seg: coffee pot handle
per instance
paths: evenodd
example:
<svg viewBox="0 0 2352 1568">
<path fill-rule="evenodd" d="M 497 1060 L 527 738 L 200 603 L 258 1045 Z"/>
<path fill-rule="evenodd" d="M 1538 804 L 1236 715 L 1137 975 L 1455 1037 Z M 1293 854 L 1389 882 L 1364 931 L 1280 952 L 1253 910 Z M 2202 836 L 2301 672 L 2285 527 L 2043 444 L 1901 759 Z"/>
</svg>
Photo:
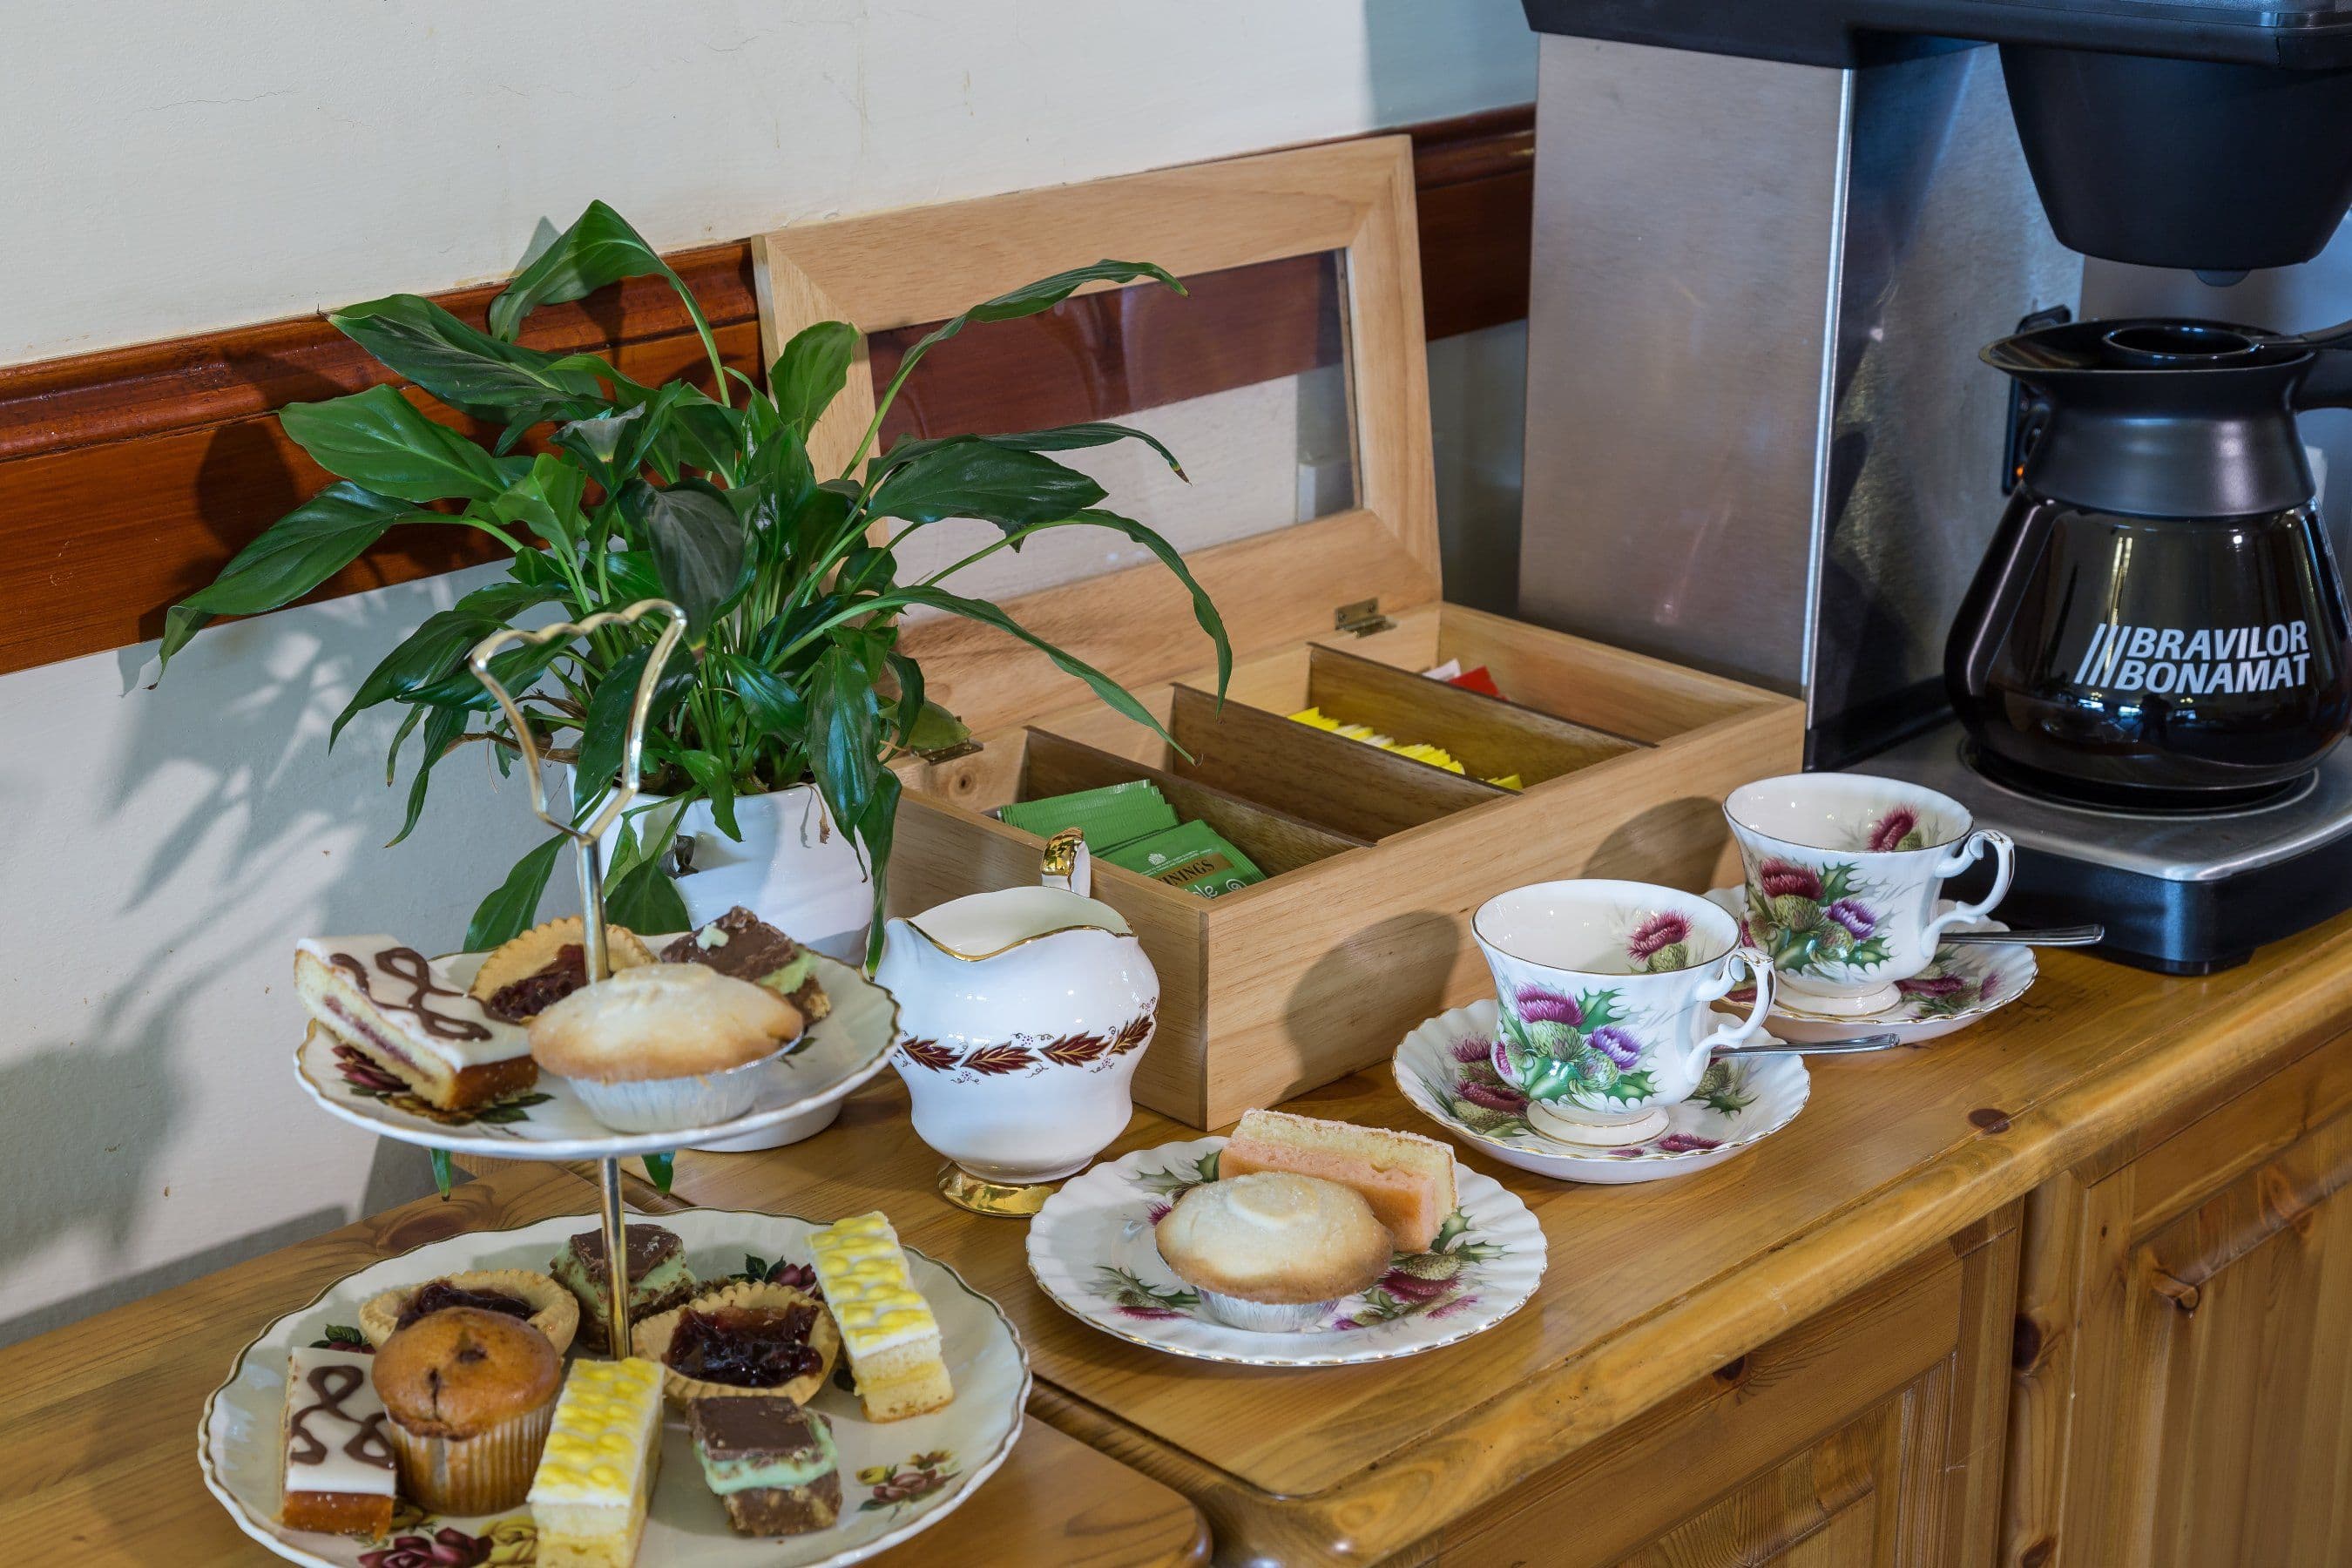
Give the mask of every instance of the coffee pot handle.
<svg viewBox="0 0 2352 1568">
<path fill-rule="evenodd" d="M 2299 335 L 2315 351 L 2313 362 L 2297 385 L 2291 400 L 2296 409 L 2327 406 L 2352 406 L 2352 321 Z"/>
<path fill-rule="evenodd" d="M 1985 899 L 1960 905 L 1928 922 L 1922 931 L 1922 945 L 1931 955 L 1946 930 L 1981 919 L 1999 904 L 2011 887 L 2014 868 L 2014 845 L 2009 836 L 1995 829 L 1982 828 L 1971 832 L 1952 855 L 1937 864 L 1933 873 L 1938 879 L 1955 876 L 1979 860 L 1989 847 L 1997 858 L 1994 883 Z"/>
<path fill-rule="evenodd" d="M 1091 876 L 1091 856 L 1080 829 L 1066 827 L 1048 838 L 1042 858 L 1040 880 L 1043 886 L 1060 888 L 1085 897 L 1090 896 Z"/>
</svg>

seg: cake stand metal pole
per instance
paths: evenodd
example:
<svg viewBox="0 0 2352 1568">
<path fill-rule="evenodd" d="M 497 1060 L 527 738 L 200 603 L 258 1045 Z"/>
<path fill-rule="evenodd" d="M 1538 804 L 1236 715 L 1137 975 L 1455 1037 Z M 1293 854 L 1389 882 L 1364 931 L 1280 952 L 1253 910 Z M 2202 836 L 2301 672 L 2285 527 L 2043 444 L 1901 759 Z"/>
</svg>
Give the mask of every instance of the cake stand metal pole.
<svg viewBox="0 0 2352 1568">
<path fill-rule="evenodd" d="M 623 1359 L 633 1353 L 629 1310 L 630 1289 L 620 1159 L 609 1156 L 601 1161 L 600 1180 L 603 1233 L 608 1271 L 610 1352 L 614 1360 Z"/>
<path fill-rule="evenodd" d="M 618 821 L 639 790 L 645 735 L 653 699 L 687 624 L 683 612 L 669 601 L 655 598 L 637 602 L 620 611 L 594 614 L 577 623 L 560 624 L 527 631 L 505 628 L 481 640 L 467 655 L 468 667 L 501 709 L 520 751 L 534 814 L 573 842 L 582 906 L 583 968 L 591 984 L 610 975 L 603 879 L 602 834 Z M 652 645 L 634 697 L 618 777 L 592 818 L 583 823 L 550 811 L 535 731 L 513 697 L 489 668 L 494 656 L 511 645 L 537 645 L 584 637 L 604 626 L 633 624 L 653 612 L 667 616 L 668 624 Z M 626 1231 L 620 1159 L 607 1156 L 600 1161 L 601 1222 L 609 1289 L 609 1350 L 615 1360 L 631 1354 Z"/>
</svg>

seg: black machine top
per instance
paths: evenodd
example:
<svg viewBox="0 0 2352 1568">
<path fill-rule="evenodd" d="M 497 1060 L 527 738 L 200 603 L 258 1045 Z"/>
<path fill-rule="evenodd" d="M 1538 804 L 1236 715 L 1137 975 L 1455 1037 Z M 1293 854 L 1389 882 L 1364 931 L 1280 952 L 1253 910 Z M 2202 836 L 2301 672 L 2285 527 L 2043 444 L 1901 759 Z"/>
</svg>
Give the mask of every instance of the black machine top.
<svg viewBox="0 0 2352 1568">
<path fill-rule="evenodd" d="M 1522 0 L 1536 31 L 1828 67 L 1854 67 L 1976 43 L 2012 43 L 2319 70 L 2352 65 L 2352 0 Z"/>
<path fill-rule="evenodd" d="M 1996 43 L 2023 153 L 2057 238 L 2083 253 L 2144 265 L 2194 269 L 2220 282 L 2252 268 L 2295 265 L 2319 254 L 2352 202 L 2352 0 L 1522 0 L 1532 25 L 1541 32 L 1843 69 L 1873 66 L 1987 43 Z"/>
</svg>

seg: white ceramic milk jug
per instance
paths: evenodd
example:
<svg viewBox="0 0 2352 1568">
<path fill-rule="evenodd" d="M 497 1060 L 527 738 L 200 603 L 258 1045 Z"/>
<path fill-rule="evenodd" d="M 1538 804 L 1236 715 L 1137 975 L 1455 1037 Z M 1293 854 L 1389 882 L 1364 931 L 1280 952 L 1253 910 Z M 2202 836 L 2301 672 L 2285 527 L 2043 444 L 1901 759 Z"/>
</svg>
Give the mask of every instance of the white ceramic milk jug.
<svg viewBox="0 0 2352 1568">
<path fill-rule="evenodd" d="M 1047 1195 L 1042 1185 L 1077 1173 L 1123 1131 L 1131 1114 L 1130 1082 L 1154 1031 L 1159 986 L 1156 972 L 1121 914 L 1089 896 L 1090 861 L 1084 842 L 1072 831 L 1048 842 L 1040 885 L 969 895 L 887 924 L 885 951 L 875 978 L 898 999 L 899 1034 L 890 1059 L 910 1091 L 914 1128 L 927 1144 L 954 1163 L 940 1184 L 949 1199 L 987 1214 L 1033 1214 Z"/>
</svg>

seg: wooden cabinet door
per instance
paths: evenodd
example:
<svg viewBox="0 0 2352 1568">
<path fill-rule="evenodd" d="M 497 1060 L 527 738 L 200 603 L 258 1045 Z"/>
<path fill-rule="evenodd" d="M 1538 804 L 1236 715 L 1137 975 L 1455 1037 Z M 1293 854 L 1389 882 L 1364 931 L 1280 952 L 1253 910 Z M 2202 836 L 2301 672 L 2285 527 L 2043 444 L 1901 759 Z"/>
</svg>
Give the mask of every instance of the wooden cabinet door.
<svg viewBox="0 0 2352 1568">
<path fill-rule="evenodd" d="M 2352 1563 L 2352 1202 L 2340 1192 L 2352 1173 L 2352 1035 L 2336 1039 L 2212 1111 L 2038 1192 L 2027 1211 L 2003 1555 L 2019 1568 L 2330 1568 Z"/>
<path fill-rule="evenodd" d="M 2012 1208 L 1727 1366 L 1621 1429 L 1594 1442 L 1519 1489 L 1501 1519 L 1465 1522 L 1423 1559 L 1454 1567 L 1515 1564 L 1560 1568 L 1897 1568 L 1987 1561 L 1995 1543 L 2000 1477 L 1998 1458 L 2015 1275 L 2018 1212 Z"/>
</svg>

